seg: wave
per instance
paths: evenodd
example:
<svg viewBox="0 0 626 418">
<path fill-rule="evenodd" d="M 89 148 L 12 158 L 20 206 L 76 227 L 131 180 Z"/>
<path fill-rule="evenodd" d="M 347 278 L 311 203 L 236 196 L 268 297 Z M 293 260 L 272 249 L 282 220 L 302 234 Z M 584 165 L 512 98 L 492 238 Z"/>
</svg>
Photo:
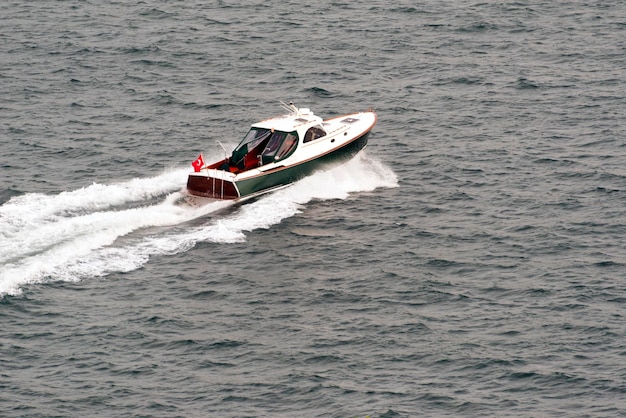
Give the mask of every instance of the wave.
<svg viewBox="0 0 626 418">
<path fill-rule="evenodd" d="M 128 203 L 142 201 L 159 196 L 166 192 L 180 189 L 186 177 L 188 170 L 181 169 L 166 172 L 154 178 L 135 179 L 117 184 L 109 185 L 94 183 L 87 187 L 54 195 L 47 195 L 36 193 L 32 193 L 14 197 L 0 207 L 0 236 L 17 231 L 30 225 L 36 225 L 49 218 L 54 219 L 55 215 L 64 215 L 82 211 L 92 211 L 110 208 Z"/>
<path fill-rule="evenodd" d="M 139 268 L 149 261 L 150 256 L 183 253 L 201 242 L 231 243 L 244 241 L 246 232 L 270 227 L 300 212 L 305 204 L 314 199 L 344 199 L 351 193 L 369 191 L 382 187 L 398 187 L 397 178 L 391 169 L 362 152 L 349 162 L 339 167 L 316 173 L 288 187 L 243 205 L 236 211 L 224 212 L 233 202 L 219 201 L 200 207 L 179 204 L 188 169 L 182 169 L 166 172 L 155 177 L 138 179 L 111 185 L 96 184 L 83 188 L 54 195 L 28 194 L 12 198 L 0 207 L 0 262 L 3 266 L 0 272 L 0 296 L 21 294 L 24 285 L 52 281 L 79 281 L 87 278 L 100 277 L 115 272 L 128 272 Z M 206 222 L 188 222 L 206 216 Z"/>
</svg>

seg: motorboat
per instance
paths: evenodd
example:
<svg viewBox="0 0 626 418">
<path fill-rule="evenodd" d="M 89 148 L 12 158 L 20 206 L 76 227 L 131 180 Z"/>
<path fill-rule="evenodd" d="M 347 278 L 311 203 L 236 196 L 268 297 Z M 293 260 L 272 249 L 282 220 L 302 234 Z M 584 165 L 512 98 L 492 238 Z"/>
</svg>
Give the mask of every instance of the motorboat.
<svg viewBox="0 0 626 418">
<path fill-rule="evenodd" d="M 224 146 L 224 159 L 206 164 L 202 154 L 192 163 L 194 171 L 189 174 L 187 184 L 187 193 L 192 197 L 221 200 L 241 199 L 269 192 L 288 185 L 311 174 L 316 171 L 349 160 L 367 145 L 368 137 L 377 120 L 377 114 L 372 110 L 332 118 L 324 120 L 307 108 L 298 108 L 292 103 L 280 103 L 288 113 L 281 116 L 273 117 L 251 125 L 250 129 L 241 141 L 231 152 L 230 157 Z"/>
</svg>

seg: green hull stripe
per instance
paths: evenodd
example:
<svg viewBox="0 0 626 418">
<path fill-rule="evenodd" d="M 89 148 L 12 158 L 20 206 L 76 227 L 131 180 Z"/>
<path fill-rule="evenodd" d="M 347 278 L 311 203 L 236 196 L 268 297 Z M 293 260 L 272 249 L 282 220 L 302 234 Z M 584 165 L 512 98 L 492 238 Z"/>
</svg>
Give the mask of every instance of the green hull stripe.
<svg viewBox="0 0 626 418">
<path fill-rule="evenodd" d="M 274 171 L 248 179 L 235 181 L 241 197 L 245 196 L 249 194 L 254 193 L 273 187 L 292 183 L 309 175 L 325 166 L 330 166 L 339 162 L 348 160 L 358 153 L 367 143 L 369 132 L 368 132 L 345 146 L 323 156 L 310 160 L 306 162 Z"/>
</svg>

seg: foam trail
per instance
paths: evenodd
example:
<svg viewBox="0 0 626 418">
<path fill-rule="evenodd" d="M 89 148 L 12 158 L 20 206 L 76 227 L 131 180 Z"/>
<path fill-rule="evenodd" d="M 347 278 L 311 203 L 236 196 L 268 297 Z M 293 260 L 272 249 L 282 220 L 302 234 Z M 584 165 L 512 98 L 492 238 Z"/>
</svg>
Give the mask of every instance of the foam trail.
<svg viewBox="0 0 626 418">
<path fill-rule="evenodd" d="M 66 219 L 51 225 L 46 225 L 46 229 L 59 234 L 52 244 L 38 252 L 29 250 L 29 255 L 6 264 L 0 275 L 0 294 L 18 294 L 22 284 L 41 282 L 50 277 L 56 280 L 76 281 L 85 276 L 96 276 L 113 271 L 128 271 L 122 265 L 113 263 L 115 259 L 106 257 L 107 253 L 117 253 L 117 258 L 133 258 L 126 248 L 110 247 L 117 239 L 139 229 L 148 227 L 176 225 L 208 214 L 232 204 L 232 202 L 217 202 L 197 208 L 178 206 L 174 203 L 181 194 L 175 193 L 166 198 L 162 203 L 152 206 L 128 209 L 119 211 L 97 212 L 88 215 Z M 26 244 L 33 244 L 32 240 Z M 29 245 L 22 245 L 24 249 Z"/>
<path fill-rule="evenodd" d="M 345 199 L 350 193 L 368 191 L 383 187 L 398 187 L 397 179 L 392 170 L 361 152 L 351 161 L 339 167 L 312 175 L 289 187 L 270 194 L 242 206 L 238 211 L 199 226 L 183 226 L 154 236 L 142 236 L 140 232 L 132 233 L 146 227 L 177 225 L 228 207 L 232 202 L 217 202 L 198 208 L 175 205 L 178 193 L 168 194 L 160 203 L 147 206 L 122 209 L 116 207 L 117 202 L 127 202 L 139 195 L 151 196 L 148 190 L 127 191 L 131 196 L 116 198 L 115 202 L 102 202 L 102 207 L 109 209 L 76 215 L 55 215 L 56 218 L 38 218 L 34 225 L 17 233 L 13 245 L 16 251 L 0 272 L 0 296 L 7 294 L 18 295 L 24 285 L 51 280 L 78 281 L 86 278 L 103 276 L 113 272 L 126 272 L 142 267 L 153 255 L 174 254 L 186 251 L 200 242 L 231 243 L 244 241 L 246 232 L 270 227 L 300 212 L 305 204 L 314 199 Z M 49 235 L 59 234 L 51 243 L 36 234 L 37 229 Z M 8 246 L 1 246 L 0 253 L 8 259 Z"/>
<path fill-rule="evenodd" d="M 159 205 L 121 210 L 101 211 L 70 217 L 57 217 L 54 223 L 50 220 L 42 221 L 31 228 L 22 228 L 18 233 L 4 234 L 15 239 L 6 239 L 0 242 L 0 262 L 10 263 L 23 257 L 39 253 L 85 236 L 92 236 L 102 230 L 115 239 L 141 227 L 152 226 L 172 225 L 188 219 L 188 212 L 184 212 L 180 207 L 176 206 L 167 199 L 164 203 Z"/>
<path fill-rule="evenodd" d="M 139 202 L 156 197 L 168 192 L 179 190 L 185 182 L 188 173 L 188 169 L 179 169 L 166 172 L 156 177 L 136 179 L 117 184 L 108 185 L 95 183 L 89 186 L 72 191 L 68 191 L 53 195 L 47 195 L 36 193 L 31 193 L 12 198 L 0 207 L 0 239 L 12 239 L 11 233 L 18 234 L 22 229 L 39 227 L 43 221 L 55 221 L 59 216 L 86 211 L 102 210 L 128 203 Z"/>
</svg>

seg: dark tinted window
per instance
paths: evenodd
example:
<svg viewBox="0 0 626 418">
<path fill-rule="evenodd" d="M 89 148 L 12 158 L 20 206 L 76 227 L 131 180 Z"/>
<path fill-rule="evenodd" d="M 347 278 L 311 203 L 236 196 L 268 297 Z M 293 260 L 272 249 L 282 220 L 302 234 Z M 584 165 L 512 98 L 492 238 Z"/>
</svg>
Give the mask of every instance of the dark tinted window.
<svg viewBox="0 0 626 418">
<path fill-rule="evenodd" d="M 306 143 L 317 139 L 322 137 L 326 135 L 326 133 L 321 126 L 316 126 L 308 129 L 305 135 L 304 139 L 304 143 Z"/>
</svg>

